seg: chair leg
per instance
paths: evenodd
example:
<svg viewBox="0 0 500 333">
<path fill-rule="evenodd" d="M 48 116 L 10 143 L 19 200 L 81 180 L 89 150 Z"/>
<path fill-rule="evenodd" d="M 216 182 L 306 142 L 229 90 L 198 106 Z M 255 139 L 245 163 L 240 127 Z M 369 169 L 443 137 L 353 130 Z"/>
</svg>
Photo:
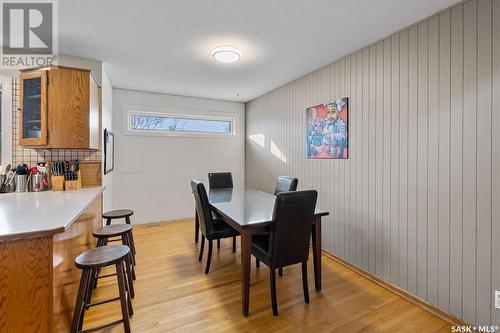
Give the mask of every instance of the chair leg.
<svg viewBox="0 0 500 333">
<path fill-rule="evenodd" d="M 278 309 L 276 295 L 276 287 L 275 270 L 274 268 L 270 268 L 270 281 L 271 297 L 273 314 L 275 316 L 279 315 L 278 314 Z"/>
<path fill-rule="evenodd" d="M 198 243 L 199 235 L 199 222 L 196 207 L 195 209 L 195 243 Z"/>
<path fill-rule="evenodd" d="M 283 276 L 283 269 L 281 266 L 278 270 L 279 274 L 279 276 Z"/>
<path fill-rule="evenodd" d="M 220 239 L 217 239 L 217 248 L 220 249 Z"/>
<path fill-rule="evenodd" d="M 130 235 L 131 249 L 134 255 L 136 254 L 135 244 L 133 236 L 133 232 L 131 231 L 130 230 Z M 131 225 L 130 217 L 128 215 L 125 219 L 127 224 Z"/>
<path fill-rule="evenodd" d="M 213 241 L 209 239 L 208 244 L 209 245 L 207 259 L 206 265 L 205 274 L 208 274 L 210 267 L 211 260 L 212 254 Z"/>
<path fill-rule="evenodd" d="M 302 264 L 302 280 L 303 284 L 304 300 L 306 304 L 309 304 L 309 298 L 308 285 L 307 266 L 307 261 L 303 261 Z"/>
<path fill-rule="evenodd" d="M 201 242 L 199 256 L 198 260 L 201 262 L 202 260 L 204 248 L 205 240 L 205 238 L 203 234 L 201 236 Z"/>
<path fill-rule="evenodd" d="M 236 251 L 236 236 L 233 236 L 233 253 L 237 252 Z"/>
<path fill-rule="evenodd" d="M 124 331 L 127 333 L 131 332 L 130 328 L 128 307 L 129 307 L 127 299 L 128 295 L 127 296 L 126 288 L 125 275 L 122 262 L 116 264 L 117 275 L 117 279 L 119 290 L 121 308 L 124 327 Z"/>
<path fill-rule="evenodd" d="M 260 261 L 257 257 L 256 260 L 256 268 L 260 268 Z"/>
<path fill-rule="evenodd" d="M 96 283 L 97 270 L 96 269 L 92 269 L 90 272 L 90 274 L 86 288 L 85 300 L 85 304 L 89 304 L 91 302 L 92 292 Z M 81 329 L 81 328 L 82 327 L 78 328 Z"/>
<path fill-rule="evenodd" d="M 81 278 L 75 307 L 70 331 L 72 333 L 76 333 L 79 329 L 78 330 L 79 325 L 82 320 L 82 318 L 84 311 L 85 291 L 88 284 L 88 280 L 90 276 L 90 270 L 83 270 Z"/>
<path fill-rule="evenodd" d="M 125 259 L 126 271 L 126 276 L 128 284 L 128 289 L 130 296 L 130 298 L 134 298 L 135 297 L 135 293 L 133 283 L 133 275 L 131 269 L 133 267 L 130 260 L 130 255 Z"/>
</svg>

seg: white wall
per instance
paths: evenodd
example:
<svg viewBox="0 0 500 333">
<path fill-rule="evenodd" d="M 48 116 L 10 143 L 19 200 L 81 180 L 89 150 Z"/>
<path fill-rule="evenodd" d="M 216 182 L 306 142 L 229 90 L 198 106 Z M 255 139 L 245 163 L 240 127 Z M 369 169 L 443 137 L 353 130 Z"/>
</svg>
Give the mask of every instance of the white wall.
<svg viewBox="0 0 500 333">
<path fill-rule="evenodd" d="M 102 79 L 101 96 L 102 100 L 101 111 L 101 143 L 103 139 L 103 132 L 105 128 L 112 130 L 113 128 L 112 124 L 113 104 L 113 89 L 110 81 L 105 70 L 105 66 L 103 63 L 102 68 Z M 102 184 L 105 188 L 105 191 L 103 193 L 103 210 L 104 212 L 108 211 L 112 209 L 112 195 L 113 189 L 112 174 L 104 175 L 104 143 L 102 143 Z"/>
<path fill-rule="evenodd" d="M 194 216 L 194 203 L 190 187 L 190 180 L 196 178 L 204 182 L 208 187 L 207 176 L 208 172 L 219 171 L 232 171 L 235 186 L 244 186 L 244 105 L 239 103 L 197 98 L 114 89 L 114 104 L 113 125 L 115 137 L 115 169 L 112 173 L 113 177 L 113 209 L 129 208 L 135 211 L 132 223 L 148 223 Z M 150 106 L 184 110 L 188 109 L 190 114 L 203 114 L 209 112 L 225 113 L 236 118 L 236 136 L 223 138 L 189 137 L 131 136 L 123 134 L 123 115 L 122 105 L 131 105 Z"/>
</svg>

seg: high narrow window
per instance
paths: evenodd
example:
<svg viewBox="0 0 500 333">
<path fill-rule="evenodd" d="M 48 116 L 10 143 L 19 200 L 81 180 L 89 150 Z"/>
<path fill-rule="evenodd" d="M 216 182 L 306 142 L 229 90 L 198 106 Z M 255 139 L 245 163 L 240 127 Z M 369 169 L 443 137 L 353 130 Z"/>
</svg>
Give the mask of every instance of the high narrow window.
<svg viewBox="0 0 500 333">
<path fill-rule="evenodd" d="M 203 116 L 189 116 L 169 114 L 130 111 L 128 115 L 128 130 L 132 132 L 148 132 L 153 135 L 173 134 L 176 135 L 190 134 L 225 135 L 234 135 L 234 118 Z"/>
</svg>

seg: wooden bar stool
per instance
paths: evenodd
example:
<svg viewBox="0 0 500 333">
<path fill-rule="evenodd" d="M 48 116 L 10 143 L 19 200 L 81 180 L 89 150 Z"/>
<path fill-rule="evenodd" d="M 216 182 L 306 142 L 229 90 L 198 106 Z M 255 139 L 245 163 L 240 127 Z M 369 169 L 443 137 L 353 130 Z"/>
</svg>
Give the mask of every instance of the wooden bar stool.
<svg viewBox="0 0 500 333">
<path fill-rule="evenodd" d="M 107 226 L 111 225 L 112 220 L 116 219 L 120 219 L 124 218 L 125 219 L 125 223 L 130 225 L 131 223 L 130 218 L 134 213 L 134 211 L 129 209 L 117 209 L 119 210 L 114 210 L 106 212 L 101 216 L 105 219 L 106 219 L 106 224 Z M 136 254 L 135 245 L 132 232 L 131 233 L 131 249 L 134 255 Z"/>
<path fill-rule="evenodd" d="M 89 250 L 79 255 L 75 260 L 75 265 L 82 270 L 82 274 L 70 331 L 71 333 L 95 331 L 107 327 L 123 323 L 125 332 L 129 333 L 130 329 L 129 316 L 133 316 L 133 310 L 127 286 L 123 264 L 130 255 L 130 248 L 125 245 L 118 245 L 114 246 L 103 246 Z M 119 292 L 119 297 L 112 298 L 94 303 L 90 303 L 91 295 L 93 289 L 92 286 L 96 270 L 113 265 L 115 265 Z M 91 307 L 117 300 L 120 300 L 122 315 L 122 319 L 90 329 L 82 330 L 85 310 Z"/>
<path fill-rule="evenodd" d="M 105 246 L 108 244 L 109 238 L 114 237 L 119 237 L 121 240 L 123 245 L 125 245 L 131 248 L 131 240 L 132 226 L 128 224 L 116 224 L 114 225 L 104 226 L 93 231 L 93 236 L 97 238 L 97 247 Z M 136 278 L 134 265 L 135 261 L 135 257 L 132 251 L 130 251 L 129 256 L 125 259 L 127 279 L 128 281 L 131 298 L 134 298 L 135 294 L 133 284 L 133 282 Z M 95 274 L 95 281 L 93 287 L 97 287 L 97 279 L 102 278 L 113 276 L 117 274 L 99 275 L 100 271 L 101 270 L 97 270 Z"/>
</svg>

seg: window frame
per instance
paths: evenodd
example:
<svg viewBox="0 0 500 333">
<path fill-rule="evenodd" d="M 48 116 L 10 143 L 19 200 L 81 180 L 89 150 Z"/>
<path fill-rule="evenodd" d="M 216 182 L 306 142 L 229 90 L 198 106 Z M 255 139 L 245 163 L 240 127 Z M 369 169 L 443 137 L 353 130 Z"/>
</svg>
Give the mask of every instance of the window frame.
<svg viewBox="0 0 500 333">
<path fill-rule="evenodd" d="M 1 142 L 1 153 L 0 170 L 4 170 L 7 165 L 12 163 L 12 118 L 13 114 L 12 103 L 12 98 L 13 78 L 5 76 L 0 76 L 0 91 L 2 92 L 1 97 L 1 106 L 2 110 L 1 115 L 1 131 L 2 135 Z"/>
<path fill-rule="evenodd" d="M 142 106 L 122 105 L 122 110 L 124 114 L 123 118 L 124 122 L 123 127 L 124 131 L 124 135 L 151 136 L 184 137 L 227 138 L 236 137 L 237 131 L 237 124 L 236 117 L 231 114 L 209 111 L 197 111 L 193 110 L 176 108 L 177 109 L 148 106 Z M 194 131 L 179 131 L 137 129 L 132 128 L 132 115 L 140 115 L 158 117 L 165 117 L 189 119 L 200 120 L 209 120 L 230 121 L 231 131 L 227 133 L 196 132 Z"/>
</svg>

